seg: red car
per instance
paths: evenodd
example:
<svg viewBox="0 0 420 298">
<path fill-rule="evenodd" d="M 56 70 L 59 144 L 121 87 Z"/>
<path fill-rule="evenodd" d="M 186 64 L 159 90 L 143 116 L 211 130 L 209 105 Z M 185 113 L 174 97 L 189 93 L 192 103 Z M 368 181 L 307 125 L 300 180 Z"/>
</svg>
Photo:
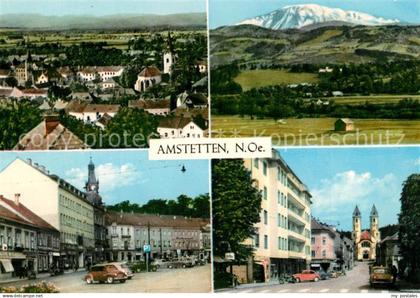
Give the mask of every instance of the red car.
<svg viewBox="0 0 420 298">
<path fill-rule="evenodd" d="M 298 273 L 293 275 L 293 279 L 294 278 L 296 282 L 311 281 L 312 281 L 316 282 L 320 280 L 320 275 L 316 272 L 312 270 L 305 270 L 301 272 L 303 273 Z"/>
</svg>

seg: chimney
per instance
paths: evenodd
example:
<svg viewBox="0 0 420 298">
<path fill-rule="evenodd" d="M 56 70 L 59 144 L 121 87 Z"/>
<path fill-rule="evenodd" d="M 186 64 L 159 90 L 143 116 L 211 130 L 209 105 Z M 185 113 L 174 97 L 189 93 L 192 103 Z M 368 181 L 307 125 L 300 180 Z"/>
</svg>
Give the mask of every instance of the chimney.
<svg viewBox="0 0 420 298">
<path fill-rule="evenodd" d="M 20 201 L 19 203 L 20 198 L 20 194 L 18 193 L 16 193 L 14 197 L 14 203 L 17 205 L 19 205 Z"/>
<path fill-rule="evenodd" d="M 60 123 L 58 115 L 54 114 L 49 114 L 51 115 L 44 115 L 45 127 L 45 135 L 47 135 L 51 133 Z"/>
</svg>

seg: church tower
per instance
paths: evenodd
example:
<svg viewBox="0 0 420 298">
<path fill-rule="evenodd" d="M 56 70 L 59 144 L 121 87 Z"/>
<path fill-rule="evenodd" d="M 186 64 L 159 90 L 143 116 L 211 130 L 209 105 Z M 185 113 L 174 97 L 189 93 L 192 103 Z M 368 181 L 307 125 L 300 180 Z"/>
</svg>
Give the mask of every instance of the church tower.
<svg viewBox="0 0 420 298">
<path fill-rule="evenodd" d="M 378 226 L 378 213 L 375 205 L 373 204 L 370 214 L 370 231 L 372 239 L 373 240 L 371 241 L 376 243 L 380 241 L 380 234 Z"/>
<path fill-rule="evenodd" d="M 166 74 L 171 74 L 172 72 L 172 67 L 173 65 L 176 61 L 176 56 L 173 44 L 172 38 L 170 32 L 168 32 L 167 48 L 164 53 L 163 58 L 164 59 L 163 63 L 164 67 L 164 71 L 162 71 Z"/>
<path fill-rule="evenodd" d="M 353 213 L 353 228 L 352 239 L 354 243 L 358 243 L 360 239 L 361 233 L 361 214 L 357 205 L 356 206 Z"/>
<path fill-rule="evenodd" d="M 86 183 L 85 187 L 87 196 L 90 202 L 94 204 L 95 205 L 102 205 L 102 200 L 100 195 L 99 194 L 99 181 L 96 177 L 95 172 L 95 166 L 93 163 L 92 159 L 90 159 L 90 162 L 88 166 L 88 180 Z"/>
</svg>

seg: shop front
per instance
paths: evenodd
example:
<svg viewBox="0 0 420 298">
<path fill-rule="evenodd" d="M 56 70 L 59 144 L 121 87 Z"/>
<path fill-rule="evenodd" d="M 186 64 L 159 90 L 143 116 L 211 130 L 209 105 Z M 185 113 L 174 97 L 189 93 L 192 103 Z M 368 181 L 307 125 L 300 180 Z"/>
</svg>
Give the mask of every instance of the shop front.
<svg viewBox="0 0 420 298">
<path fill-rule="evenodd" d="M 22 253 L 18 252 L 0 251 L 0 265 L 1 267 L 0 280 L 5 280 L 20 276 L 24 274 L 25 266 L 27 266 L 27 260 L 26 256 Z"/>
</svg>

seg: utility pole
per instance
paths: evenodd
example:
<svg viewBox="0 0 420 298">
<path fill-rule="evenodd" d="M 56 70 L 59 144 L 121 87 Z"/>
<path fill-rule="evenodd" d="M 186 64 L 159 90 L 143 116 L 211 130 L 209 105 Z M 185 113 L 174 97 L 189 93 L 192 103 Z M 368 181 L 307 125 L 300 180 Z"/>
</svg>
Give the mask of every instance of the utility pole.
<svg viewBox="0 0 420 298">
<path fill-rule="evenodd" d="M 148 244 L 150 248 L 150 249 L 146 254 L 146 267 L 148 273 L 149 271 L 149 266 L 150 252 L 151 248 L 150 233 L 150 222 L 148 222 Z"/>
</svg>

